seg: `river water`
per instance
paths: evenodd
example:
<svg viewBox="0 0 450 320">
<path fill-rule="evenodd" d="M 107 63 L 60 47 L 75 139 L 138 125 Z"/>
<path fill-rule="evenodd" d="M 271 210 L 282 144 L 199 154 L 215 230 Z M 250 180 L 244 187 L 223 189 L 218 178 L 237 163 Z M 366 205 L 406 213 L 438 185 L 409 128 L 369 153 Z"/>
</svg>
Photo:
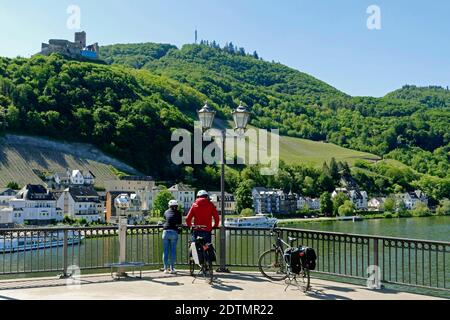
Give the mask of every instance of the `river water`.
<svg viewBox="0 0 450 320">
<path fill-rule="evenodd" d="M 383 236 L 388 236 L 404 238 L 427 240 L 446 241 L 450 242 L 450 216 L 441 216 L 437 217 L 412 218 L 396 219 L 387 219 L 365 220 L 357 222 L 345 221 L 305 222 L 287 226 L 290 228 L 309 229 L 323 231 L 338 232 L 356 234 L 363 234 Z"/>
</svg>

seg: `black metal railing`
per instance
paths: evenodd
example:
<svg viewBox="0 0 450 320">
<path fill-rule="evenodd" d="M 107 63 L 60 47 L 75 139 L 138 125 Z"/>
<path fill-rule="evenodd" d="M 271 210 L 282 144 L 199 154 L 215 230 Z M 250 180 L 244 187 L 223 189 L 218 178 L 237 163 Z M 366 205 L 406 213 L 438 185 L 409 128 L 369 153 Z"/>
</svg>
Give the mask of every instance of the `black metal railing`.
<svg viewBox="0 0 450 320">
<path fill-rule="evenodd" d="M 318 257 L 316 273 L 348 278 L 367 279 L 369 266 L 379 266 L 381 282 L 387 283 L 450 291 L 450 242 L 443 242 L 327 232 L 281 228 L 281 235 L 286 241 L 288 237 L 297 237 L 296 246 L 304 245 L 315 249 Z M 0 229 L 0 276 L 10 277 L 20 274 L 47 273 L 58 273 L 65 274 L 69 269 L 76 268 L 83 270 L 99 270 L 104 268 L 106 264 L 119 261 L 119 239 L 117 227 L 78 227 L 80 228 L 12 229 Z M 259 257 L 263 252 L 271 249 L 275 240 L 268 229 L 259 229 L 227 228 L 226 235 L 226 261 L 227 267 L 238 269 L 243 268 L 257 270 Z M 162 266 L 162 228 L 158 226 L 134 226 L 127 229 L 126 248 L 128 261 L 144 262 L 146 266 L 158 268 Z M 188 230 L 183 230 L 179 238 L 177 253 L 177 265 L 182 266 L 188 265 L 191 236 Z M 220 257 L 219 232 L 213 232 L 213 243 Z"/>
</svg>

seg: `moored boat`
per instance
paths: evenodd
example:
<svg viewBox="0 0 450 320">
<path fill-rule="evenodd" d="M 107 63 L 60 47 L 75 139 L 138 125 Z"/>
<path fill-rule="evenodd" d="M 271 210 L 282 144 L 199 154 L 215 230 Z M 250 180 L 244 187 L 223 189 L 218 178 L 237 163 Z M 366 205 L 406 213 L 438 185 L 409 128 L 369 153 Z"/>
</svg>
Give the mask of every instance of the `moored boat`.
<svg viewBox="0 0 450 320">
<path fill-rule="evenodd" d="M 0 237 L 0 254 L 5 253 L 10 253 L 28 251 L 64 246 L 64 232 L 51 232 L 44 235 L 40 235 L 38 236 L 33 234 L 27 235 L 28 234 L 17 236 L 18 235 L 13 235 L 5 237 Z M 84 238 L 79 232 L 73 231 L 69 231 L 67 235 L 67 245 L 75 245 L 81 243 Z"/>
<path fill-rule="evenodd" d="M 266 215 L 259 214 L 252 217 L 247 217 L 228 219 L 226 220 L 225 225 L 226 227 L 235 228 L 259 228 L 263 229 L 268 228 L 273 228 L 277 224 L 278 220 L 275 218 L 270 218 Z"/>
</svg>

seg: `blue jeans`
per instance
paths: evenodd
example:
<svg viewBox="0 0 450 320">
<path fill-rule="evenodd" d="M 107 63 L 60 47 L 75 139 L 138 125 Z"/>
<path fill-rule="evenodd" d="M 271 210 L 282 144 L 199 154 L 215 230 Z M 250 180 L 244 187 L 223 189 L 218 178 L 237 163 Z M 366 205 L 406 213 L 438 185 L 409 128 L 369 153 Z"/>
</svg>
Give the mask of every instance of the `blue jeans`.
<svg viewBox="0 0 450 320">
<path fill-rule="evenodd" d="M 194 231 L 192 238 L 192 240 L 194 243 L 197 239 L 197 237 L 202 237 L 207 245 L 207 243 L 212 243 L 212 237 L 211 232 L 203 231 Z"/>
<path fill-rule="evenodd" d="M 174 269 L 176 261 L 176 251 L 178 239 L 178 232 L 173 230 L 164 230 L 163 235 L 163 255 L 164 269 L 168 271 L 169 268 Z M 169 254 L 171 259 L 169 266 Z"/>
</svg>

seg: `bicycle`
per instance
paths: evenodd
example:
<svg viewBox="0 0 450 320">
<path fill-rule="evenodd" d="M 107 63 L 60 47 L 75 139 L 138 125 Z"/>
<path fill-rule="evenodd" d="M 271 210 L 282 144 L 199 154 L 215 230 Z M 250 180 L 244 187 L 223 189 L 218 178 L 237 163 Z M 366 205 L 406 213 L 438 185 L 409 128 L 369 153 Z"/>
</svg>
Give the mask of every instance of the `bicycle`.
<svg viewBox="0 0 450 320">
<path fill-rule="evenodd" d="M 271 232 L 271 236 L 277 235 L 276 242 L 271 250 L 265 252 L 260 256 L 258 264 L 259 265 L 259 269 L 263 276 L 273 281 L 281 281 L 285 280 L 286 285 L 285 292 L 294 280 L 300 291 L 306 292 L 310 290 L 310 269 L 302 267 L 299 274 L 293 272 L 289 262 L 285 257 L 285 252 L 288 250 L 293 248 L 293 243 L 298 239 L 296 238 L 289 237 L 289 244 L 284 241 L 280 236 L 280 231 L 273 229 Z M 297 281 L 300 277 L 301 282 Z M 286 250 L 282 249 L 286 246 Z M 300 288 L 303 287 L 303 290 Z"/>
<path fill-rule="evenodd" d="M 207 279 L 209 284 L 212 284 L 214 275 L 213 266 L 213 257 L 210 256 L 209 247 L 205 241 L 203 237 L 197 237 L 195 241 L 191 243 L 190 248 L 190 259 L 189 261 L 190 275 L 195 278 L 192 283 L 194 283 L 199 275 L 203 275 L 204 278 Z M 191 231 L 200 230 L 206 228 L 206 226 L 196 225 L 198 226 L 192 226 Z M 195 276 L 195 270 L 197 264 L 200 268 L 199 272 Z M 196 254 L 199 256 L 197 262 L 194 256 Z M 215 255 L 215 251 L 211 254 Z M 201 250 L 197 250 L 198 247 Z"/>
</svg>

